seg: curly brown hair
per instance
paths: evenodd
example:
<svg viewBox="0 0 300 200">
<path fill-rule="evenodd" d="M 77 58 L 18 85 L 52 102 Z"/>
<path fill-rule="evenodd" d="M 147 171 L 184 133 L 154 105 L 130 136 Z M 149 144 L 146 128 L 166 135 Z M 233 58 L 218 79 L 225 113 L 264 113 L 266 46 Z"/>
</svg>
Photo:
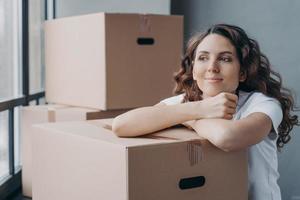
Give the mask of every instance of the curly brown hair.
<svg viewBox="0 0 300 200">
<path fill-rule="evenodd" d="M 294 99 L 290 90 L 282 86 L 282 79 L 279 73 L 272 70 L 268 58 L 261 52 L 257 41 L 248 37 L 244 30 L 236 26 L 225 24 L 216 24 L 205 31 L 192 37 L 188 42 L 185 54 L 182 60 L 180 70 L 173 76 L 176 82 L 176 86 L 174 92 L 176 94 L 180 94 L 185 93 L 183 102 L 202 100 L 202 92 L 197 85 L 196 81 L 193 80 L 193 60 L 194 62 L 197 47 L 208 34 L 218 34 L 227 38 L 235 48 L 241 66 L 240 71 L 246 75 L 246 80 L 240 83 L 237 89 L 237 91 L 241 90 L 246 92 L 257 91 L 276 99 L 280 102 L 283 113 L 283 118 L 278 128 L 279 136 L 277 140 L 277 147 L 279 151 L 285 144 L 289 142 L 291 138 L 290 133 L 294 125 L 299 125 L 298 116 L 292 114 L 292 111 L 296 111 Z"/>
</svg>

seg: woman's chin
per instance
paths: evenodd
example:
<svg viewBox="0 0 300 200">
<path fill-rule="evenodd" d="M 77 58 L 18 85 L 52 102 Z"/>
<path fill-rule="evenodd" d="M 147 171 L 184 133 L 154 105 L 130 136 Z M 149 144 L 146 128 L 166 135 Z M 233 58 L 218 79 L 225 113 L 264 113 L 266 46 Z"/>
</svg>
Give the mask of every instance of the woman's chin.
<svg viewBox="0 0 300 200">
<path fill-rule="evenodd" d="M 225 90 L 213 90 L 215 91 L 211 91 L 203 92 L 203 98 L 212 97 L 213 97 L 223 92 L 231 93 L 235 93 L 233 92 L 232 92 Z"/>
<path fill-rule="evenodd" d="M 214 92 L 203 92 L 202 96 L 203 94 L 203 98 L 207 98 L 216 96 L 217 95 L 223 91 L 216 91 Z"/>
</svg>

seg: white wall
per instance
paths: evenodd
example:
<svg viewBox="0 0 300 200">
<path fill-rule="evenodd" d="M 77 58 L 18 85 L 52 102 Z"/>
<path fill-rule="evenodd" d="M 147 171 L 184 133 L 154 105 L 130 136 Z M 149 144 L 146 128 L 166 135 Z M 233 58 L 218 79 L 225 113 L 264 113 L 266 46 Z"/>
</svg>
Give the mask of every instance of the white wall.
<svg viewBox="0 0 300 200">
<path fill-rule="evenodd" d="M 141 13 L 164 14 L 170 14 L 170 0 L 56 0 L 56 18 L 70 16 L 79 15 L 98 12 L 123 13 Z"/>
</svg>

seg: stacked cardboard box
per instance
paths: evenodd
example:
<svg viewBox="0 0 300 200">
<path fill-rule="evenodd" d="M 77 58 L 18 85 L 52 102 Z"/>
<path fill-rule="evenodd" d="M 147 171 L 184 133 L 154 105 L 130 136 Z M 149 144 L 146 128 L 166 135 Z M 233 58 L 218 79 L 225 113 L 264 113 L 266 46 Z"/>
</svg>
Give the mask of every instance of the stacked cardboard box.
<svg viewBox="0 0 300 200">
<path fill-rule="evenodd" d="M 172 74 L 180 64 L 180 57 L 182 49 L 183 29 L 183 18 L 179 16 L 149 15 L 139 14 L 117 14 L 98 13 L 87 15 L 63 18 L 47 21 L 45 25 L 46 89 L 46 101 L 56 105 L 34 106 L 24 108 L 22 112 L 22 164 L 23 168 L 22 172 L 23 194 L 28 197 L 32 197 L 32 125 L 39 123 L 65 121 L 78 121 L 114 117 L 132 108 L 143 106 L 152 105 L 171 95 L 173 85 Z"/>
<path fill-rule="evenodd" d="M 92 200 L 107 199 L 130 200 L 164 200 L 168 199 L 177 200 L 187 199 L 192 200 L 222 200 L 226 199 L 235 200 L 247 200 L 247 160 L 246 151 L 226 153 L 215 147 L 192 131 L 184 128 L 179 128 L 163 130 L 148 136 L 134 138 L 118 138 L 111 130 L 111 122 L 107 120 L 92 120 L 79 122 L 65 122 L 50 124 L 36 125 L 33 140 L 34 155 L 33 198 L 41 200 L 64 200 L 68 199 L 77 200 L 87 199 Z"/>
<path fill-rule="evenodd" d="M 115 110 L 107 111 L 101 111 L 94 109 L 75 107 L 63 105 L 53 104 L 48 105 L 31 106 L 23 107 L 21 110 L 21 148 L 22 170 L 22 187 L 23 195 L 28 197 L 32 197 L 32 137 L 33 129 L 32 125 L 37 124 L 50 122 L 69 121 L 79 121 L 95 119 L 101 119 L 110 117 L 114 117 L 129 110 L 127 109 Z"/>
<path fill-rule="evenodd" d="M 81 106 L 103 110 L 132 108 L 152 105 L 167 97 L 171 96 L 174 85 L 173 78 L 173 73 L 179 68 L 183 42 L 183 18 L 179 16 L 124 14 L 116 14 L 99 13 L 88 15 L 64 18 L 48 21 L 45 26 L 46 94 L 47 101 L 53 103 Z"/>
</svg>

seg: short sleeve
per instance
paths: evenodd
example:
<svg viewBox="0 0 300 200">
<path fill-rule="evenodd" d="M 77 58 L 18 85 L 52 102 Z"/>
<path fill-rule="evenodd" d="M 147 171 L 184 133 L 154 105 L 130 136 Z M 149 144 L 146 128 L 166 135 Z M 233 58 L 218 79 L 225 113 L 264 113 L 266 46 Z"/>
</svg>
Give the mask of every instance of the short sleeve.
<svg viewBox="0 0 300 200">
<path fill-rule="evenodd" d="M 251 104 L 246 110 L 243 117 L 245 117 L 251 114 L 251 113 L 260 112 L 265 114 L 270 117 L 271 121 L 272 121 L 273 127 L 276 133 L 278 134 L 278 128 L 282 120 L 283 116 L 282 110 L 280 104 L 276 99 L 264 96 L 263 94 L 260 95 L 255 97 L 251 100 Z"/>
<path fill-rule="evenodd" d="M 181 94 L 179 95 L 167 98 L 159 102 L 165 103 L 167 105 L 173 105 L 180 104 L 184 98 L 184 94 Z"/>
</svg>

